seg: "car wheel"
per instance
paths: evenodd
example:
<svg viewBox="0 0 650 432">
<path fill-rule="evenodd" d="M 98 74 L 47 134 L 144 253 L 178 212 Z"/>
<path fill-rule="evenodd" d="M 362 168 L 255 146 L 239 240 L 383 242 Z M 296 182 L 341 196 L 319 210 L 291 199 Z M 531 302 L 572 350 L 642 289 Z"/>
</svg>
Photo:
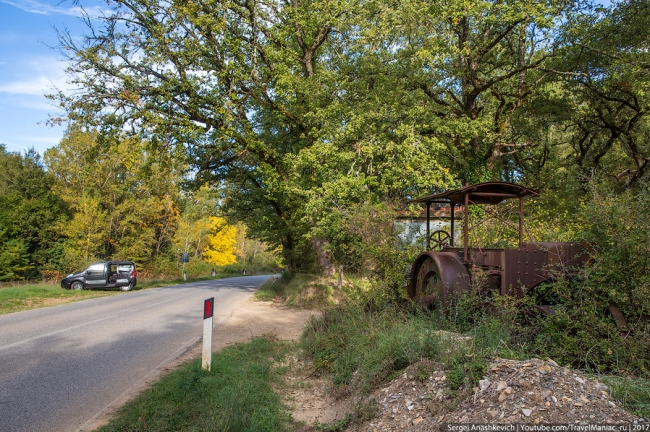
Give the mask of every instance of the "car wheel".
<svg viewBox="0 0 650 432">
<path fill-rule="evenodd" d="M 133 283 L 131 282 L 129 282 L 129 284 L 125 286 L 122 286 L 120 287 L 121 291 L 126 292 L 131 291 L 131 290 L 133 287 Z"/>
<path fill-rule="evenodd" d="M 76 290 L 83 290 L 84 288 L 84 287 L 83 283 L 79 281 L 76 281 L 71 284 L 71 289 Z"/>
</svg>

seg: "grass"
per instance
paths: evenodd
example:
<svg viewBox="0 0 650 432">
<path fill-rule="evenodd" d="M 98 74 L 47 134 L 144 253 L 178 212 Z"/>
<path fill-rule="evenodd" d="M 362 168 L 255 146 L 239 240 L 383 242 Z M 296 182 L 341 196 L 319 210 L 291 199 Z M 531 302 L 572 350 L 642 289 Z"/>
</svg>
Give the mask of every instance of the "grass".
<svg viewBox="0 0 650 432">
<path fill-rule="evenodd" d="M 57 284 L 27 284 L 24 285 L 5 287 L 0 288 L 0 314 L 4 314 L 73 302 L 92 298 L 101 297 L 117 294 L 115 291 L 104 291 L 84 290 L 80 291 L 63 289 Z"/>
<path fill-rule="evenodd" d="M 650 419 L 650 381 L 643 378 L 623 376 L 601 376 L 597 378 L 609 386 L 612 394 L 616 399 L 620 401 L 627 410 L 640 417 L 646 419 Z"/>
<path fill-rule="evenodd" d="M 287 429 L 292 419 L 279 396 L 273 392 L 273 387 L 282 384 L 281 375 L 287 369 L 279 366 L 288 351 L 292 348 L 291 344 L 267 338 L 256 338 L 248 342 L 235 345 L 213 354 L 211 372 L 202 371 L 199 358 L 164 377 L 154 386 L 123 407 L 109 424 L 98 430 L 102 432 L 127 431 L 258 431 L 282 431 Z"/>
<path fill-rule="evenodd" d="M 401 370 L 411 364 L 425 359 L 434 361 L 449 366 L 453 364 L 465 369 L 466 354 L 475 349 L 471 339 L 456 339 L 449 333 L 434 330 L 441 327 L 438 317 L 416 310 L 407 310 L 397 307 L 390 307 L 379 310 L 366 310 L 358 305 L 344 305 L 325 312 L 322 318 L 312 320 L 303 337 L 301 345 L 306 355 L 312 359 L 314 372 L 331 374 L 334 384 L 348 386 L 363 393 L 392 378 Z M 464 374 L 460 379 L 470 376 L 474 378 L 473 374 Z M 480 362 L 478 357 L 472 361 Z M 472 365 L 472 370 L 479 367 Z"/>
</svg>

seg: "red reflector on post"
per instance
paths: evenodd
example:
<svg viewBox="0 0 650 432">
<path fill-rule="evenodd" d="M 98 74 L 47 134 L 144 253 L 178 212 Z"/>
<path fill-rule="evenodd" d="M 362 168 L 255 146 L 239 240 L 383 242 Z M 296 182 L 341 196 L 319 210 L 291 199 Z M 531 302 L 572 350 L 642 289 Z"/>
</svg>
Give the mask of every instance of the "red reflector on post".
<svg viewBox="0 0 650 432">
<path fill-rule="evenodd" d="M 204 302 L 204 319 L 206 319 L 212 317 L 213 315 L 214 297 L 212 298 L 206 299 Z"/>
</svg>

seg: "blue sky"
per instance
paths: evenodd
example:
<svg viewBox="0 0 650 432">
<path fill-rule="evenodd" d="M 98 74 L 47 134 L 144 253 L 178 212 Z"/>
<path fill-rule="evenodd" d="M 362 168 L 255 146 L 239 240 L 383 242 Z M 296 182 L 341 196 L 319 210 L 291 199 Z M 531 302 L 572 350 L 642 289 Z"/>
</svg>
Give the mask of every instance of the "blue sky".
<svg viewBox="0 0 650 432">
<path fill-rule="evenodd" d="M 48 47 L 57 45 L 57 39 L 54 27 L 61 29 L 68 28 L 72 34 L 79 35 L 83 34 L 85 28 L 79 19 L 79 8 L 71 1 L 51 0 L 0 0 L 0 143 L 6 145 L 8 151 L 23 151 L 33 146 L 41 155 L 46 149 L 58 144 L 65 131 L 65 127 L 52 127 L 45 125 L 49 115 L 62 114 L 43 96 L 55 87 L 66 88 L 65 64 L 57 51 Z M 105 2 L 94 0 L 81 0 L 80 5 L 92 13 L 96 13 L 107 6 Z"/>
</svg>

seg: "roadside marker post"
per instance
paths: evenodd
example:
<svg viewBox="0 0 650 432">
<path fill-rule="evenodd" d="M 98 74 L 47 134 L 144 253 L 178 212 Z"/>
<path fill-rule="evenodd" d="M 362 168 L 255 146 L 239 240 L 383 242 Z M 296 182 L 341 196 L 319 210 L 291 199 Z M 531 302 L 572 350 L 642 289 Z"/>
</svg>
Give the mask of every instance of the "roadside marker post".
<svg viewBox="0 0 650 432">
<path fill-rule="evenodd" d="M 212 339 L 213 319 L 214 297 L 204 300 L 204 312 L 203 316 L 204 320 L 203 339 L 202 362 L 202 369 L 209 371 L 211 370 Z"/>
<path fill-rule="evenodd" d="M 182 255 L 181 260 L 183 263 L 183 278 L 185 282 L 186 280 L 186 263 L 189 262 L 189 256 L 187 252 L 184 252 Z"/>
</svg>

